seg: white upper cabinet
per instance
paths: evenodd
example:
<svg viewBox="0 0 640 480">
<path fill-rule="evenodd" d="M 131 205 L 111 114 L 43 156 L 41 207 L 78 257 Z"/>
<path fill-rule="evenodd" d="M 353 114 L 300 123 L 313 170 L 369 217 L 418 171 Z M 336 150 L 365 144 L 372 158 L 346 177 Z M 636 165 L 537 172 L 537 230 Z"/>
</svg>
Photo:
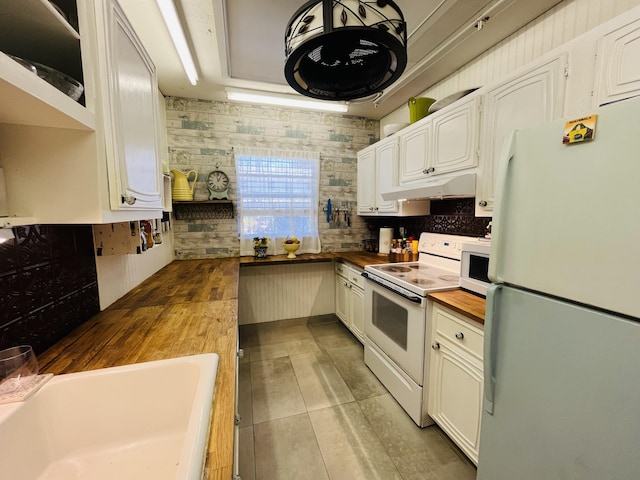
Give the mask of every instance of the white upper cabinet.
<svg viewBox="0 0 640 480">
<path fill-rule="evenodd" d="M 376 167 L 375 146 L 370 146 L 358 152 L 357 157 L 357 194 L 358 214 L 365 215 L 374 215 L 376 206 Z"/>
<path fill-rule="evenodd" d="M 472 168 L 478 166 L 478 156 L 479 126 L 481 102 L 481 97 L 474 93 L 469 97 L 462 99 L 450 108 L 433 114 L 432 122 L 433 126 L 433 132 L 432 175 L 447 173 Z"/>
<path fill-rule="evenodd" d="M 398 143 L 397 138 L 391 138 L 379 142 L 359 152 L 357 163 L 357 179 L 358 215 L 367 215 L 392 214 L 398 211 L 397 201 L 384 201 L 379 193 L 385 188 L 391 188 L 397 182 L 397 161 Z"/>
<path fill-rule="evenodd" d="M 380 194 L 391 190 L 398 186 L 398 160 L 399 142 L 398 137 L 394 136 L 383 140 L 358 152 L 357 159 L 357 183 L 358 215 L 367 216 L 408 216 L 427 215 L 429 211 L 429 201 L 422 201 L 403 202 L 397 201 L 385 201 Z"/>
<path fill-rule="evenodd" d="M 380 192 L 392 190 L 397 184 L 398 154 L 398 142 L 397 138 L 390 138 L 378 143 L 375 148 L 377 165 L 376 172 L 376 199 L 377 207 L 376 209 L 379 214 L 388 213 L 394 213 L 398 212 L 398 201 L 384 201 Z"/>
<path fill-rule="evenodd" d="M 68 0 L 57 2 L 64 14 L 59 13 L 48 0 L 1 0 L 0 5 L 0 75 L 0 164 L 6 172 L 9 215 L 2 223 L 13 225 L 32 223 L 109 223 L 160 217 L 162 212 L 161 180 L 157 129 L 157 85 L 154 68 L 115 0 L 72 1 Z M 77 102 L 14 60 L 9 55 L 52 67 L 80 81 L 84 86 L 84 96 Z"/>
<path fill-rule="evenodd" d="M 109 184 L 115 187 L 110 189 L 111 209 L 161 209 L 161 177 L 159 167 L 159 136 L 157 130 L 157 81 L 155 67 L 132 29 L 118 4 L 111 0 L 103 3 L 102 18 L 97 24 L 106 51 L 101 63 L 101 76 L 107 79 L 106 88 L 102 89 L 105 118 L 105 132 L 109 178 Z"/>
<path fill-rule="evenodd" d="M 478 140 L 481 98 L 476 94 L 467 97 L 446 108 L 432 114 L 398 133 L 400 137 L 399 170 L 399 186 L 412 185 L 433 176 L 472 168 L 478 166 Z"/>
<path fill-rule="evenodd" d="M 427 118 L 401 131 L 400 136 L 399 175 L 399 184 L 403 185 L 420 180 L 425 178 L 429 165 L 429 153 L 431 145 L 432 127 L 430 119 Z"/>
<path fill-rule="evenodd" d="M 636 15 L 626 15 L 607 24 L 607 31 L 599 41 L 597 60 L 597 69 L 595 96 L 597 105 L 603 104 L 628 98 L 633 96 L 640 95 L 640 20 Z"/>
<path fill-rule="evenodd" d="M 480 143 L 481 165 L 476 187 L 476 216 L 491 216 L 494 202 L 496 171 L 505 138 L 512 130 L 523 129 L 559 118 L 563 115 L 567 57 L 566 53 L 537 61 L 520 73 L 503 82 L 491 87 L 484 92 L 484 101 L 481 138 Z"/>
</svg>

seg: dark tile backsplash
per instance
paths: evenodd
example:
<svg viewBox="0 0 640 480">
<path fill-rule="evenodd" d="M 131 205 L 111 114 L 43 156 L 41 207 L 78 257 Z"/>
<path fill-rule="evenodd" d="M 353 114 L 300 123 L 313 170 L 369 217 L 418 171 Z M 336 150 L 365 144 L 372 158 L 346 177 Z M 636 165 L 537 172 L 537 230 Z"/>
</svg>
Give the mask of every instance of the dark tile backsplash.
<svg viewBox="0 0 640 480">
<path fill-rule="evenodd" d="M 395 227 L 395 236 L 399 236 L 399 227 L 406 227 L 408 235 L 419 236 L 421 232 L 443 233 L 455 235 L 474 236 L 484 236 L 491 218 L 475 217 L 475 199 L 471 198 L 457 199 L 433 200 L 430 206 L 430 215 L 419 217 L 388 217 L 382 218 L 372 217 L 367 219 L 369 223 L 374 225 L 374 233 L 382 226 Z"/>
<path fill-rule="evenodd" d="M 37 355 L 99 311 L 97 280 L 91 226 L 36 225 L 13 228 L 16 239 L 0 244 L 0 349 L 22 344 L 32 345 Z"/>
</svg>

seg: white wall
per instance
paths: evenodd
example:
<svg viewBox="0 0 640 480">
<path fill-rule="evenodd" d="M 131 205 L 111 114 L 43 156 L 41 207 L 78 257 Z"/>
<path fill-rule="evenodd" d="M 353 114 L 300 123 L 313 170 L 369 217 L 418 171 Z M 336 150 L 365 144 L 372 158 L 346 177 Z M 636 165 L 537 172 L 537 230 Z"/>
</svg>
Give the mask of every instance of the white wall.
<svg viewBox="0 0 640 480">
<path fill-rule="evenodd" d="M 640 4 L 640 0 L 566 0 L 561 3 L 495 46 L 442 81 L 417 96 L 423 96 L 439 99 L 456 92 L 470 88 L 486 86 L 497 82 L 519 68 L 576 37 Z M 380 124 L 381 132 L 385 124 L 406 122 L 409 117 L 408 107 L 404 106 L 381 119 Z"/>
<path fill-rule="evenodd" d="M 162 232 L 163 244 L 155 245 L 144 253 L 137 255 L 121 255 L 96 257 L 96 264 L 100 305 L 100 309 L 103 310 L 143 281 L 174 260 L 174 248 L 173 231 Z"/>
</svg>

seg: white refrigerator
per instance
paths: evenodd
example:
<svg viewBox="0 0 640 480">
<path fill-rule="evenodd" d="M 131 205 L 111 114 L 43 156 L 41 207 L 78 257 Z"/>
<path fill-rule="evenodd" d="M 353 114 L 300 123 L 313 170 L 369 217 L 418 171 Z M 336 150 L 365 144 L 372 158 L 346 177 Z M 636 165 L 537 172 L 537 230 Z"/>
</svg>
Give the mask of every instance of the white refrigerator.
<svg viewBox="0 0 640 480">
<path fill-rule="evenodd" d="M 563 145 L 566 119 L 514 133 L 503 151 L 499 168 L 489 271 L 492 282 L 487 294 L 484 354 L 484 397 L 477 480 L 636 480 L 640 478 L 640 97 L 594 109 L 597 118 L 593 140 Z"/>
</svg>

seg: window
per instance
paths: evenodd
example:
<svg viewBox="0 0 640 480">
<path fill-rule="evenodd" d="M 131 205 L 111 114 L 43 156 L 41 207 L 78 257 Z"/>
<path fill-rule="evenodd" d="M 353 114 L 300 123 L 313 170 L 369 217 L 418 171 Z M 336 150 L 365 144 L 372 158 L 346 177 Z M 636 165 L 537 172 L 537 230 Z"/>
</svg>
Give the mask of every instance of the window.
<svg viewBox="0 0 640 480">
<path fill-rule="evenodd" d="M 297 237 L 302 243 L 297 253 L 320 253 L 320 243 L 318 231 L 319 177 L 320 155 L 316 152 L 300 152 L 260 149 L 245 147 L 234 147 L 238 190 L 238 217 L 240 237 L 240 255 L 253 255 L 253 237 L 269 237 L 269 254 L 285 254 L 282 242 L 288 237 Z"/>
</svg>

